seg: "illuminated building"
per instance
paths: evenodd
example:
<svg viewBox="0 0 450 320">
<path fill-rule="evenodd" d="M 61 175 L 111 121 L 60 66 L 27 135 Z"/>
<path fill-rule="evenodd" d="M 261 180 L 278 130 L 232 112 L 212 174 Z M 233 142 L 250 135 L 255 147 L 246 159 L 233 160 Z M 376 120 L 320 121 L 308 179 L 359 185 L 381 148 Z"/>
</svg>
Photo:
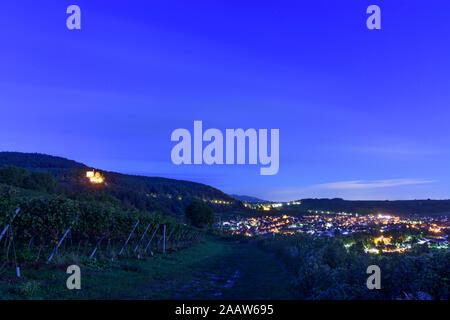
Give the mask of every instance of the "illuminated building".
<svg viewBox="0 0 450 320">
<path fill-rule="evenodd" d="M 104 178 L 99 172 L 95 172 L 94 170 L 90 171 L 87 171 L 86 173 L 86 177 L 89 178 L 90 182 L 96 184 L 100 184 L 104 182 Z"/>
</svg>

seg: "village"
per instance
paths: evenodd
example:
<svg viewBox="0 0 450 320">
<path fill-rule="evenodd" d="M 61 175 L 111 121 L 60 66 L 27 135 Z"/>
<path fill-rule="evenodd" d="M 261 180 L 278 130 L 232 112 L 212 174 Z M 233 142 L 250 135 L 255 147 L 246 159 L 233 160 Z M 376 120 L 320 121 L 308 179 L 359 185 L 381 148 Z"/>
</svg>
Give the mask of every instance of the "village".
<svg viewBox="0 0 450 320">
<path fill-rule="evenodd" d="M 448 248 L 448 236 L 445 231 L 450 230 L 450 222 L 447 216 L 417 216 L 403 217 L 379 214 L 375 215 L 361 215 L 343 212 L 333 214 L 320 211 L 311 211 L 311 214 L 298 217 L 284 215 L 280 216 L 269 216 L 245 218 L 236 217 L 227 221 L 223 221 L 218 224 L 218 228 L 233 235 L 243 235 L 249 237 L 261 236 L 292 235 L 299 233 L 315 237 L 349 236 L 356 234 L 365 234 L 370 236 L 373 245 L 365 247 L 365 251 L 369 253 L 390 252 L 397 252 L 402 253 L 412 248 L 413 244 L 430 246 L 441 249 Z M 422 235 L 415 237 L 409 236 L 401 237 L 401 241 L 392 237 L 392 233 L 400 230 Z M 353 245 L 349 242 L 348 246 Z"/>
</svg>

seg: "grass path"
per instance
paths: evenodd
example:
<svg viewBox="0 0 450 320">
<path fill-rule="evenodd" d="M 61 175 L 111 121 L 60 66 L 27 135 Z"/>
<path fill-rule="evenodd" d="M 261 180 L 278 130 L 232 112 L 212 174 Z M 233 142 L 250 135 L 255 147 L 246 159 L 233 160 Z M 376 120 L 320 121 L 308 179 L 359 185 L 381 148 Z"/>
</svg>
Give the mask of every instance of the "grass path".
<svg viewBox="0 0 450 320">
<path fill-rule="evenodd" d="M 194 262 L 187 264 L 182 273 L 178 272 L 170 281 L 172 289 L 167 297 L 182 299 L 281 299 L 289 297 L 288 290 L 288 279 L 274 258 L 258 248 L 245 243 L 211 241 L 195 249 L 207 254 L 193 254 L 201 258 Z M 153 280 L 147 284 L 152 298 L 151 292 L 159 292 L 153 289 L 159 285 Z M 178 257 L 172 256 L 177 263 Z M 187 250 L 185 254 L 191 254 Z"/>
<path fill-rule="evenodd" d="M 188 249 L 156 256 L 145 260 L 123 259 L 102 270 L 98 270 L 88 266 L 81 266 L 82 274 L 82 290 L 68 290 L 65 286 L 66 281 L 65 264 L 59 267 L 43 266 L 38 269 L 25 270 L 23 279 L 18 282 L 7 282 L 0 280 L 0 294 L 1 298 L 64 299 L 285 299 L 289 298 L 288 288 L 289 284 L 287 276 L 273 257 L 255 246 L 245 243 L 232 242 L 211 238 L 205 242 Z"/>
</svg>

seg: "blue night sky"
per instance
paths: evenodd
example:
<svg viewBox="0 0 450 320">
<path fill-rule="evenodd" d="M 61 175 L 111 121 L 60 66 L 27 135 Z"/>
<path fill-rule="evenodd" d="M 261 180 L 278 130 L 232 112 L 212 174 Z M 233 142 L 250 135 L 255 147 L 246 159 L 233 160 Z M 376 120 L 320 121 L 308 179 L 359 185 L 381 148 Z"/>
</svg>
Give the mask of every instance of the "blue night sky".
<svg viewBox="0 0 450 320">
<path fill-rule="evenodd" d="M 342 197 L 348 199 L 383 199 L 450 198 L 450 1 L 317 0 L 313 1 L 169 1 L 165 0 L 95 1 L 90 0 L 56 1 L 22 1 L 3 1 L 0 10 L 0 151 L 38 152 L 67 157 L 94 167 L 126 173 L 169 177 L 206 183 L 229 193 L 253 195 L 270 200 L 289 200 L 308 197 Z M 280 128 L 280 170 L 276 176 L 260 176 L 259 165 L 172 165 L 170 134 L 177 128 L 193 129 L 193 120 L 202 120 L 204 128 L 257 128 Z M 66 28 L 66 7 L 72 4 L 80 5 L 82 14 L 82 30 L 70 31 Z M 381 6 L 382 30 L 368 30 L 366 9 L 371 3 Z"/>
</svg>

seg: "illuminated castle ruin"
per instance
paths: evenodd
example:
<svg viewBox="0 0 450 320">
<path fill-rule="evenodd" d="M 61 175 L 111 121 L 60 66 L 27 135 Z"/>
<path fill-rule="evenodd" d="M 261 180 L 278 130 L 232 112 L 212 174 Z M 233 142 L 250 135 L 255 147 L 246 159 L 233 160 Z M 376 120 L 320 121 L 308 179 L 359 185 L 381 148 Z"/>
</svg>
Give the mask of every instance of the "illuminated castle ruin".
<svg viewBox="0 0 450 320">
<path fill-rule="evenodd" d="M 93 171 L 87 171 L 86 173 L 86 177 L 89 178 L 90 182 L 93 183 L 99 184 L 104 182 L 104 178 L 99 172 L 95 172 L 95 170 L 91 170 Z"/>
</svg>

